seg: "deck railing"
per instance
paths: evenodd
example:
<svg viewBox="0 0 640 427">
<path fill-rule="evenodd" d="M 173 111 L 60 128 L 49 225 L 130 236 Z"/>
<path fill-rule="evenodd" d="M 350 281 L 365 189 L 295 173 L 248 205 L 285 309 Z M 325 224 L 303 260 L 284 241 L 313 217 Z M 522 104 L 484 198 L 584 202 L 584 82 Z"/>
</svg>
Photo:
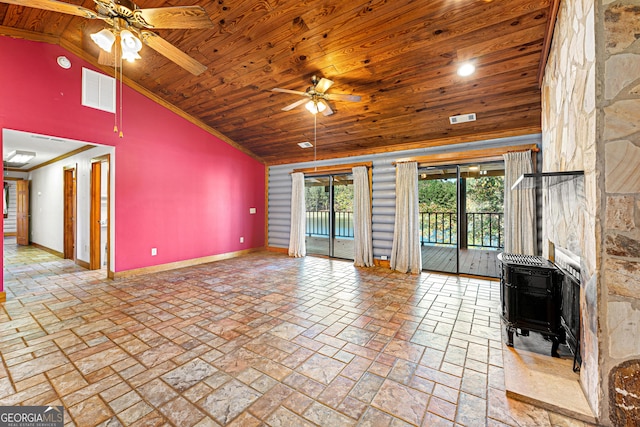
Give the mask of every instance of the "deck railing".
<svg viewBox="0 0 640 427">
<path fill-rule="evenodd" d="M 466 212 L 467 232 L 467 246 L 472 247 L 497 248 L 503 248 L 504 244 L 503 239 L 503 214 L 495 212 L 486 213 L 470 212 Z M 457 242 L 457 216 L 455 212 L 420 212 L 421 236 L 421 244 L 436 244 L 455 245 Z"/>
<path fill-rule="evenodd" d="M 466 216 L 467 222 L 467 243 L 468 247 L 503 248 L 503 214 L 495 212 L 487 213 L 467 212 Z M 436 244 L 455 245 L 457 241 L 457 216 L 455 212 L 420 212 L 421 244 Z M 329 236 L 329 211 L 307 211 L 306 232 L 308 236 Z M 335 212 L 334 222 L 335 226 L 335 237 L 353 238 L 353 212 Z"/>
<path fill-rule="evenodd" d="M 504 248 L 504 244 L 503 239 L 504 235 L 504 231 L 503 213 L 494 212 L 490 213 L 477 213 L 467 212 L 467 240 L 468 246 L 494 248 Z"/>
<path fill-rule="evenodd" d="M 329 236 L 329 211 L 307 211 L 306 234 L 309 236 Z M 335 212 L 334 215 L 335 233 L 335 237 L 350 238 L 354 238 L 353 225 L 353 212 Z"/>
<path fill-rule="evenodd" d="M 454 212 L 420 212 L 421 245 L 426 243 L 433 244 L 443 244 L 452 245 L 456 244 L 457 238 L 457 214 Z"/>
</svg>

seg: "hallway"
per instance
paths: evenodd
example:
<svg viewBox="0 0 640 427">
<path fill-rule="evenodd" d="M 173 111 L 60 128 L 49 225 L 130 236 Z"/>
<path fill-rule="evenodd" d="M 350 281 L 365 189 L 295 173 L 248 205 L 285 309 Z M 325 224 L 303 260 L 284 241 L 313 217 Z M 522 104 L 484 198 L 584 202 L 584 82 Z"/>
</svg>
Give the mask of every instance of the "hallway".
<svg viewBox="0 0 640 427">
<path fill-rule="evenodd" d="M 345 261 L 309 257 L 296 259 L 267 251 L 195 267 L 111 281 L 104 278 L 104 272 L 92 272 L 32 247 L 23 248 L 5 241 L 5 288 L 8 302 L 0 305 L 0 405 L 64 405 L 66 425 L 141 426 L 398 426 L 555 426 L 582 427 L 586 424 L 505 397 L 500 320 L 498 316 L 499 292 L 498 282 L 425 273 L 415 277 L 380 268 L 360 269 Z"/>
</svg>

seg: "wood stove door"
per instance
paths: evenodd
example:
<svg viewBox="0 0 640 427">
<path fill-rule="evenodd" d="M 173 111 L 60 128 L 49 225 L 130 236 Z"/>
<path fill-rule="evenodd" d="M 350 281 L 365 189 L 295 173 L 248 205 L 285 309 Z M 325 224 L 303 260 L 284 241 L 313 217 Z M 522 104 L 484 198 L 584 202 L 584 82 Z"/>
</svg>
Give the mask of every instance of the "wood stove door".
<svg viewBox="0 0 640 427">
<path fill-rule="evenodd" d="M 517 283 L 518 289 L 516 296 L 516 307 L 518 327 L 544 333 L 557 334 L 559 327 L 559 312 L 561 301 L 557 294 L 558 290 L 554 283 L 553 276 L 553 271 L 549 270 L 514 269 L 512 273 L 513 278 L 513 282 Z"/>
</svg>

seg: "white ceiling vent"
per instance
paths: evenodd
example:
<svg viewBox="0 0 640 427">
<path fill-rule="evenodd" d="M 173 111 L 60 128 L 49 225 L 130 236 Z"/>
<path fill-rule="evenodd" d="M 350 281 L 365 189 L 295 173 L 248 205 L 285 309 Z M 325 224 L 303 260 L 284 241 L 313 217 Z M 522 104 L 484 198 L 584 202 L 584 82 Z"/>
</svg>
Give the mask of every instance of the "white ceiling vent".
<svg viewBox="0 0 640 427">
<path fill-rule="evenodd" d="M 308 142 L 301 142 L 297 144 L 302 148 L 309 148 L 313 146 L 310 142 L 306 141 Z"/>
<path fill-rule="evenodd" d="M 82 70 L 82 105 L 113 113 L 115 113 L 116 99 L 116 84 L 115 79 L 106 75 L 84 68 Z"/>
<path fill-rule="evenodd" d="M 477 120 L 476 119 L 476 114 L 474 113 L 470 113 L 472 114 L 466 114 L 454 116 L 449 116 L 450 124 L 456 124 L 468 122 Z"/>
</svg>

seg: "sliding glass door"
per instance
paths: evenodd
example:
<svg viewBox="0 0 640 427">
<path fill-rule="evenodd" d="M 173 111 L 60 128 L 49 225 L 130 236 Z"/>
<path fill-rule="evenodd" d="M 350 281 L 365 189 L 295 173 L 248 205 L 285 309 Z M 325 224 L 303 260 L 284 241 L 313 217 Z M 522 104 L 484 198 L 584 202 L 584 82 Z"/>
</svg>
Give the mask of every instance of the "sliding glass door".
<svg viewBox="0 0 640 427">
<path fill-rule="evenodd" d="M 353 233 L 353 174 L 338 174 L 334 175 L 305 177 L 306 222 L 306 243 L 307 253 L 353 260 L 354 256 Z"/>
<path fill-rule="evenodd" d="M 419 172 L 419 192 L 421 240 L 423 267 L 426 270 L 491 277 L 499 277 L 497 254 L 502 251 L 504 234 L 503 225 L 504 166 L 503 162 L 476 164 L 465 164 L 449 166 L 421 168 Z"/>
<path fill-rule="evenodd" d="M 497 259 L 497 254 L 502 251 L 504 244 L 504 228 L 503 223 L 504 201 L 504 162 L 495 162 L 460 166 L 460 227 L 461 231 L 460 238 L 460 258 L 459 273 L 491 277 L 499 277 L 499 265 Z"/>
<path fill-rule="evenodd" d="M 423 269 L 453 273 L 458 273 L 458 225 L 457 166 L 449 167 L 430 167 L 419 170 L 419 181 L 418 185 L 419 197 L 421 232 L 420 240 L 422 252 Z"/>
</svg>

